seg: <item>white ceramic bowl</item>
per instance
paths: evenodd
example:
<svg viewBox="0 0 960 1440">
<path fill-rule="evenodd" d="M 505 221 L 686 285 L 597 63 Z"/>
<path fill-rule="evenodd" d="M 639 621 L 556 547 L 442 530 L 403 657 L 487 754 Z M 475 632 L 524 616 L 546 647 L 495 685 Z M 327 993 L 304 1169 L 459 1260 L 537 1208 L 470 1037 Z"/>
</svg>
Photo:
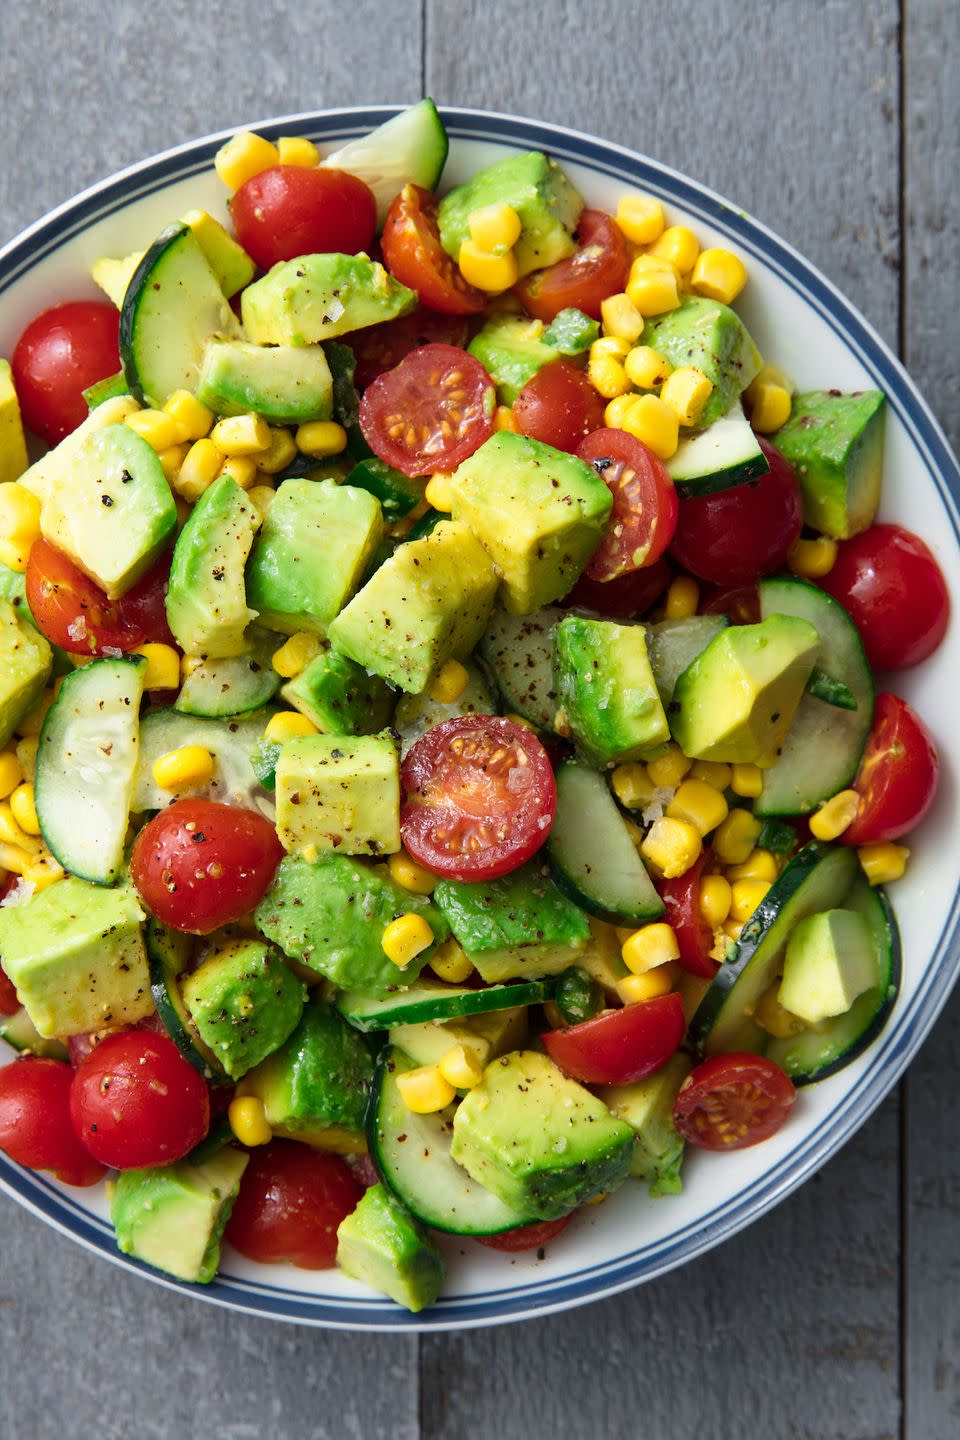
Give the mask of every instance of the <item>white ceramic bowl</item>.
<svg viewBox="0 0 960 1440">
<path fill-rule="evenodd" d="M 567 1308 L 629 1287 L 685 1263 L 751 1222 L 815 1172 L 864 1122 L 903 1072 L 946 1000 L 960 964 L 958 861 L 950 830 L 960 745 L 955 713 L 960 656 L 960 628 L 955 623 L 932 661 L 888 683 L 915 703 L 938 739 L 945 771 L 936 807 L 913 840 L 911 869 L 893 893 L 904 940 L 902 993 L 885 1030 L 869 1050 L 842 1073 L 804 1090 L 788 1125 L 765 1145 L 729 1155 L 692 1154 L 686 1163 L 682 1196 L 652 1202 L 641 1185 L 629 1183 L 601 1207 L 588 1207 L 549 1249 L 546 1260 L 500 1254 L 468 1242 L 444 1241 L 450 1267 L 446 1291 L 434 1308 L 415 1317 L 334 1271 L 317 1273 L 251 1265 L 225 1247 L 221 1274 L 210 1287 L 183 1287 L 119 1255 L 114 1244 L 104 1190 L 70 1190 L 0 1158 L 0 1184 L 44 1220 L 125 1268 L 219 1304 L 279 1319 L 350 1329 L 440 1329 L 502 1322 Z M 692 225 L 702 244 L 730 244 L 744 256 L 751 276 L 740 309 L 763 354 L 793 375 L 801 387 L 881 388 L 889 399 L 882 517 L 901 521 L 924 537 L 937 555 L 953 595 L 960 595 L 960 472 L 939 427 L 901 366 L 867 322 L 810 264 L 736 207 L 676 172 L 616 146 L 564 128 L 484 112 L 450 109 L 443 113 L 452 138 L 444 185 L 459 182 L 512 149 L 544 148 L 559 160 L 591 204 L 612 209 L 625 187 L 661 196 L 672 218 Z M 143 249 L 161 227 L 193 205 L 224 214 L 226 197 L 211 164 L 223 134 L 201 139 L 121 172 L 53 212 L 0 252 L 0 353 L 9 354 L 21 330 L 36 312 L 61 300 L 97 295 L 88 271 L 97 257 Z M 329 150 L 386 119 L 394 106 L 310 113 L 251 126 L 265 135 L 305 134 Z"/>
</svg>

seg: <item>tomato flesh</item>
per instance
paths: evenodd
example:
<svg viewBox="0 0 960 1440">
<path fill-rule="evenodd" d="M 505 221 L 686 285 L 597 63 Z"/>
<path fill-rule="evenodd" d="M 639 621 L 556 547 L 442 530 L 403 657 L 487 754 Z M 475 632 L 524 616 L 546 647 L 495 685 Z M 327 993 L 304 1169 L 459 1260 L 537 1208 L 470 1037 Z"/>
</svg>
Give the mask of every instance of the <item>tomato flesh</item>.
<svg viewBox="0 0 960 1440">
<path fill-rule="evenodd" d="M 658 1071 L 678 1049 L 685 1031 L 683 1005 L 678 993 L 670 993 L 650 1000 L 608 1011 L 577 1025 L 544 1033 L 542 1040 L 549 1056 L 566 1073 L 584 1084 L 613 1085 L 632 1083 Z"/>
<path fill-rule="evenodd" d="M 549 324 L 564 308 L 576 308 L 599 320 L 602 300 L 625 289 L 629 266 L 629 256 L 623 235 L 611 216 L 602 211 L 586 209 L 582 212 L 577 229 L 578 249 L 573 255 L 544 270 L 535 272 L 521 281 L 517 289 L 522 302 L 531 315 Z"/>
<path fill-rule="evenodd" d="M 252 1152 L 225 1234 L 231 1245 L 247 1258 L 264 1264 L 286 1262 L 305 1269 L 330 1269 L 336 1264 L 338 1226 L 356 1207 L 365 1192 L 342 1157 L 290 1141 L 275 1141 Z"/>
<path fill-rule="evenodd" d="M 381 375 L 365 390 L 360 403 L 359 423 L 365 440 L 378 457 L 410 476 L 453 470 L 493 434 L 492 415 L 496 400 L 493 381 L 476 359 L 457 347 L 431 343 L 412 352 L 393 369 Z"/>
<path fill-rule="evenodd" d="M 583 370 L 568 360 L 562 359 L 546 365 L 521 389 L 513 405 L 513 415 L 518 432 L 564 451 L 575 452 L 587 435 L 603 426 L 604 416 L 604 403 Z"/>
<path fill-rule="evenodd" d="M 461 315 L 478 314 L 485 308 L 488 296 L 465 282 L 457 264 L 441 247 L 437 222 L 438 201 L 430 192 L 416 185 L 407 184 L 395 199 L 388 212 L 381 238 L 385 266 L 396 280 L 417 292 L 422 305 L 444 314 Z"/>
<path fill-rule="evenodd" d="M 0 965 L 0 1015 L 7 1016 L 14 1014 L 20 1007 L 16 991 L 14 987 Z"/>
<path fill-rule="evenodd" d="M 70 1116 L 70 1099 L 73 1069 L 63 1061 L 28 1056 L 0 1069 L 0 1149 L 16 1162 L 30 1169 L 51 1171 L 65 1184 L 80 1187 L 95 1185 L 104 1177 L 104 1168 L 87 1150 L 76 1135 Z"/>
<path fill-rule="evenodd" d="M 663 556 L 649 565 L 610 581 L 599 582 L 582 575 L 563 603 L 569 606 L 585 608 L 614 619 L 640 617 L 653 606 L 670 584 L 674 571 L 668 557 Z"/>
<path fill-rule="evenodd" d="M 577 454 L 594 467 L 613 494 L 613 506 L 606 533 L 587 565 L 585 573 L 590 580 L 606 583 L 656 562 L 668 547 L 676 529 L 679 504 L 675 488 L 663 464 L 643 443 L 624 431 L 605 428 L 594 432 L 580 444 Z"/>
<path fill-rule="evenodd" d="M 13 376 L 25 426 L 53 447 L 85 419 L 88 411 L 82 390 L 119 371 L 119 312 L 110 304 L 84 301 L 62 304 L 42 312 L 26 327 L 13 352 L 12 363 Z"/>
<path fill-rule="evenodd" d="M 718 1055 L 705 1060 L 694 1069 L 681 1086 L 674 1108 L 674 1126 L 685 1139 L 700 1148 L 719 1151 L 747 1148 L 768 1138 L 779 1130 L 787 1118 L 796 1100 L 796 1088 L 782 1069 L 764 1056 L 744 1052 Z"/>
<path fill-rule="evenodd" d="M 475 1237 L 478 1243 L 492 1249 L 507 1253 L 519 1253 L 531 1250 L 540 1250 L 564 1230 L 570 1222 L 575 1211 L 567 1215 L 552 1221 L 536 1222 L 497 1234 Z"/>
<path fill-rule="evenodd" d="M 910 531 L 894 524 L 876 524 L 849 540 L 840 543 L 834 568 L 822 579 L 822 586 L 844 606 L 858 628 L 870 667 L 885 670 L 916 665 L 935 651 L 945 635 L 950 615 L 950 601 L 943 573 L 926 544 Z"/>
<path fill-rule="evenodd" d="M 678 878 L 658 881 L 657 888 L 666 908 L 666 922 L 674 929 L 680 953 L 677 961 L 681 967 L 696 976 L 710 980 L 720 967 L 711 956 L 714 940 L 712 928 L 703 920 L 700 911 L 700 892 L 703 874 L 712 859 L 711 850 L 705 849 L 691 867 Z"/>
<path fill-rule="evenodd" d="M 278 166 L 268 168 L 245 182 L 230 199 L 230 211 L 238 241 L 262 269 L 267 270 L 275 264 L 309 254 L 330 253 L 355 254 L 369 249 L 376 231 L 376 202 L 372 191 L 360 178 L 336 169 Z"/>
<path fill-rule="evenodd" d="M 388 322 L 375 325 L 343 336 L 341 341 L 352 349 L 356 360 L 355 385 L 362 391 L 384 372 L 392 369 L 412 351 L 429 344 L 438 343 L 465 350 L 468 339 L 468 325 L 465 316 L 443 315 L 421 306 L 409 314 Z"/>
<path fill-rule="evenodd" d="M 41 537 L 31 547 L 26 574 L 26 599 L 36 625 L 51 643 L 70 653 L 98 656 L 110 651 L 129 651 L 148 642 L 174 644 L 167 622 L 165 604 L 170 558 L 166 555 L 122 597 L 113 601 L 65 555 Z"/>
<path fill-rule="evenodd" d="M 939 779 L 939 756 L 931 735 L 914 710 L 902 698 L 882 692 L 876 698 L 873 725 L 854 784 L 860 798 L 859 809 L 853 821 L 839 838 L 843 843 L 856 846 L 897 840 L 918 825 L 933 803 Z"/>
</svg>

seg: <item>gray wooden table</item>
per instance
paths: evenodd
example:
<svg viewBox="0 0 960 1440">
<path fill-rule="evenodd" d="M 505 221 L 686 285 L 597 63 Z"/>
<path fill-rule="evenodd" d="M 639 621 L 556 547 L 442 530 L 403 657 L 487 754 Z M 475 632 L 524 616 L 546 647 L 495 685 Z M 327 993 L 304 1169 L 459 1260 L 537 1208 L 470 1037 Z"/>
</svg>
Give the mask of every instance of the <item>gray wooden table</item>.
<svg viewBox="0 0 960 1440">
<path fill-rule="evenodd" d="M 955 998 L 904 1084 L 832 1164 L 771 1216 L 689 1268 L 620 1298 L 541 1322 L 430 1339 L 326 1334 L 227 1315 L 137 1281 L 90 1257 L 0 1197 L 0 1437 L 4 1440 L 177 1440 L 188 1435 L 277 1440 L 455 1440 L 478 1433 L 519 1440 L 764 1436 L 764 1440 L 950 1440 L 960 1434 L 960 1177 L 954 1056 L 960 1001 Z M 0 90 L 4 108 L 0 235 L 3 240 L 82 187 L 131 161 L 206 131 L 267 115 L 340 104 L 434 98 L 568 123 L 648 153 L 717 188 L 795 243 L 851 296 L 912 368 L 956 446 L 960 436 L 960 334 L 957 323 L 960 132 L 957 0 L 669 0 L 643 5 L 626 0 L 457 0 L 298 0 L 199 7 L 188 0 L 0 0 Z"/>
</svg>

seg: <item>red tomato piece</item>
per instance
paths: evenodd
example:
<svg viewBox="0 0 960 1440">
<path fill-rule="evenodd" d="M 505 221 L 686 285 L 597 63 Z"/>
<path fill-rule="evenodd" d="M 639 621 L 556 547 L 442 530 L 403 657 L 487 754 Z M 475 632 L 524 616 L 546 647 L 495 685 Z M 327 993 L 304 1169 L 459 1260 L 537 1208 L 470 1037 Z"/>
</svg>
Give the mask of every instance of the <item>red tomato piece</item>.
<svg viewBox="0 0 960 1440">
<path fill-rule="evenodd" d="M 101 1042 L 118 1034 L 126 1034 L 132 1031 L 144 1031 L 165 1036 L 167 1033 L 158 1014 L 154 1013 L 132 1026 L 126 1026 L 72 1035 L 67 1038 L 67 1045 L 70 1065 L 76 1070 Z"/>
<path fill-rule="evenodd" d="M 136 644 L 161 643 L 176 647 L 176 642 L 169 628 L 166 610 L 166 600 L 172 555 L 171 551 L 160 558 L 153 566 L 118 602 L 123 625 L 132 635 L 136 633 L 144 637 Z M 123 648 L 136 648 L 127 643 Z"/>
<path fill-rule="evenodd" d="M 680 500 L 677 526 L 670 551 L 678 563 L 699 579 L 720 586 L 742 586 L 781 570 L 802 529 L 802 499 L 791 467 L 769 443 L 760 438 L 760 445 L 770 465 L 769 472 L 759 478 L 713 494 Z"/>
<path fill-rule="evenodd" d="M 465 350 L 468 340 L 468 322 L 463 316 L 444 315 L 421 306 L 408 315 L 344 335 L 341 341 L 352 349 L 356 360 L 355 384 L 362 391 L 384 372 L 392 369 L 412 351 L 428 344 L 439 343 Z"/>
<path fill-rule="evenodd" d="M 797 1099 L 795 1086 L 782 1069 L 767 1057 L 745 1052 L 718 1055 L 705 1060 L 694 1069 L 681 1086 L 674 1108 L 674 1124 L 679 1133 L 691 1143 L 701 1148 L 718 1151 L 746 1148 L 767 1139 L 780 1129 Z"/>
<path fill-rule="evenodd" d="M 694 864 L 678 878 L 658 881 L 657 888 L 666 908 L 666 921 L 675 931 L 680 952 L 678 962 L 683 969 L 701 978 L 711 979 L 720 967 L 710 954 L 714 944 L 713 930 L 702 918 L 700 911 L 700 891 L 703 874 L 712 859 L 711 851 L 705 848 Z"/>
<path fill-rule="evenodd" d="M 477 1242 L 489 1248 L 508 1253 L 518 1253 L 530 1250 L 539 1250 L 543 1248 L 566 1228 L 576 1212 L 571 1213 L 556 1220 L 541 1222 L 536 1222 L 497 1234 L 485 1236 L 475 1236 Z"/>
<path fill-rule="evenodd" d="M 549 324 L 564 308 L 576 308 L 599 320 L 601 301 L 623 290 L 627 280 L 629 259 L 626 243 L 620 230 L 611 216 L 601 211 L 588 209 L 582 212 L 577 229 L 578 248 L 572 256 L 524 278 L 517 287 L 520 299 L 531 315 Z"/>
<path fill-rule="evenodd" d="M 412 477 L 453 469 L 475 451 L 493 433 L 492 416 L 495 405 L 495 388 L 489 375 L 474 357 L 452 345 L 430 344 L 413 351 L 393 369 L 381 375 L 365 390 L 360 403 L 359 420 L 363 437 L 378 457 Z"/>
<path fill-rule="evenodd" d="M 916 827 L 930 808 L 936 793 L 939 774 L 939 756 L 931 735 L 917 714 L 905 701 L 889 693 L 877 694 L 872 728 L 854 785 L 861 798 L 857 816 L 839 838 L 843 843 L 857 846 L 895 840 Z"/>
<path fill-rule="evenodd" d="M 8 1016 L 14 1014 L 20 1007 L 15 988 L 0 965 L 0 1015 Z"/>
<path fill-rule="evenodd" d="M 120 599 L 112 600 L 60 551 L 41 538 L 32 545 L 26 573 L 26 599 L 37 626 L 50 642 L 71 653 L 97 656 L 111 650 L 129 651 L 149 641 L 174 644 L 167 622 L 165 604 L 170 558 L 165 556 Z"/>
<path fill-rule="evenodd" d="M 12 358 L 13 377 L 25 425 L 52 447 L 80 424 L 88 413 L 82 390 L 119 371 L 119 312 L 110 304 L 84 301 L 62 304 L 42 312 L 27 326 L 17 343 Z"/>
<path fill-rule="evenodd" d="M 604 403 L 582 369 L 565 358 L 546 365 L 521 389 L 513 405 L 513 414 L 518 432 L 561 450 L 575 452 L 586 436 L 604 425 Z"/>
<path fill-rule="evenodd" d="M 542 1039 L 548 1054 L 561 1069 L 583 1084 L 614 1085 L 632 1083 L 658 1071 L 677 1050 L 684 1036 L 685 1022 L 680 994 L 672 993 L 606 1012 L 577 1025 L 544 1033 Z"/>
<path fill-rule="evenodd" d="M 271 883 L 284 852 L 273 825 L 260 813 L 205 799 L 180 799 L 154 817 L 139 833 L 133 847 L 131 866 L 132 879 L 150 912 L 173 929 L 201 935 L 240 919 L 255 907 Z"/>
<path fill-rule="evenodd" d="M 226 1231 L 226 1238 L 244 1257 L 262 1263 L 287 1262 L 304 1269 L 330 1269 L 336 1264 L 338 1226 L 356 1207 L 365 1192 L 343 1158 L 296 1142 L 275 1141 L 252 1152 Z"/>
<path fill-rule="evenodd" d="M 759 592 L 756 585 L 715 590 L 702 599 L 699 608 L 699 614 L 717 614 L 726 615 L 732 624 L 741 625 L 758 623 L 761 619 Z"/>
<path fill-rule="evenodd" d="M 397 281 L 416 291 L 422 304 L 441 313 L 459 315 L 479 314 L 485 307 L 488 297 L 465 281 L 456 263 L 441 247 L 437 222 L 438 202 L 431 192 L 408 183 L 389 208 L 381 238 L 385 266 Z"/>
<path fill-rule="evenodd" d="M 550 762 L 542 744 L 530 731 L 505 718 L 472 715 L 446 720 L 433 727 L 411 747 L 402 765 L 401 782 L 405 797 L 400 816 L 404 844 L 414 859 L 436 873 L 464 880 L 490 880 L 516 869 L 540 848 L 551 830 L 556 808 L 556 786 Z"/>
<path fill-rule="evenodd" d="M 593 554 L 584 572 L 589 579 L 605 583 L 652 564 L 660 558 L 673 538 L 676 529 L 679 504 L 675 488 L 663 464 L 643 443 L 624 431 L 606 428 L 595 431 L 584 439 L 577 450 L 579 457 L 590 463 L 605 482 L 613 495 L 613 507 L 606 534 Z"/>
<path fill-rule="evenodd" d="M 649 565 L 610 581 L 599 582 L 582 575 L 564 601 L 565 605 L 585 608 L 614 619 L 640 617 L 653 606 L 670 584 L 674 571 L 668 556 L 663 556 Z"/>
<path fill-rule="evenodd" d="M 834 568 L 819 583 L 847 609 L 860 634 L 869 663 L 875 669 L 886 670 L 915 665 L 934 652 L 944 637 L 950 617 L 950 601 L 943 573 L 926 544 L 915 534 L 895 524 L 876 524 L 849 540 L 840 543 Z"/>
<path fill-rule="evenodd" d="M 52 1171 L 63 1183 L 79 1187 L 93 1186 L 104 1176 L 104 1168 L 84 1147 L 74 1131 L 70 1116 L 70 1098 L 73 1070 L 63 1061 L 28 1056 L 0 1069 L 0 1149 L 16 1162 L 30 1169 Z"/>
<path fill-rule="evenodd" d="M 349 173 L 333 169 L 278 166 L 269 168 L 246 181 L 231 198 L 230 211 L 238 241 L 262 269 L 267 270 L 275 264 L 309 254 L 334 252 L 352 254 L 368 250 L 376 232 L 376 202 L 372 191 L 363 181 Z"/>
</svg>

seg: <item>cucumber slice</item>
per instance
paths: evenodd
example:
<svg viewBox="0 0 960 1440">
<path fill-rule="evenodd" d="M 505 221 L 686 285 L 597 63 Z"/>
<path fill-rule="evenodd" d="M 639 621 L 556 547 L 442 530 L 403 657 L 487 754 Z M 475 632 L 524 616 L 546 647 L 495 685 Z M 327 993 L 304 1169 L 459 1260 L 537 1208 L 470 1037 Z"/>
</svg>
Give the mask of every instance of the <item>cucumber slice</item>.
<svg viewBox="0 0 960 1440">
<path fill-rule="evenodd" d="M 162 755 L 186 745 L 199 745 L 210 751 L 214 759 L 214 773 L 210 784 L 202 790 L 190 793 L 256 810 L 272 818 L 274 806 L 273 798 L 261 785 L 251 763 L 253 751 L 263 736 L 267 715 L 228 720 L 186 715 L 171 708 L 146 712 L 141 723 L 139 756 L 135 778 L 131 808 L 136 812 L 164 809 L 174 797 L 156 785 L 152 775 L 153 764 Z"/>
<path fill-rule="evenodd" d="M 557 771 L 557 809 L 547 849 L 559 882 L 577 903 L 599 918 L 615 923 L 653 920 L 664 912 L 663 904 L 629 834 L 622 817 L 602 775 L 575 761 L 566 761 Z"/>
<path fill-rule="evenodd" d="M 450 1155 L 453 1108 L 426 1115 L 412 1113 L 403 1102 L 396 1078 L 416 1066 L 400 1050 L 391 1047 L 382 1051 L 374 1084 L 374 1099 L 368 1114 L 368 1146 L 382 1180 L 417 1218 L 437 1230 L 459 1235 L 484 1235 L 500 1233 L 528 1222 L 530 1217 L 514 1211 L 474 1179 Z"/>
<path fill-rule="evenodd" d="M 365 1032 L 390 1029 L 402 1024 L 453 1019 L 547 1001 L 554 996 L 560 977 L 549 977 L 539 980 L 497 984 L 475 989 L 459 987 L 428 979 L 420 979 L 414 984 L 383 999 L 376 999 L 358 991 L 339 992 L 334 999 L 334 1004 L 342 1016 L 357 1029 Z"/>
<path fill-rule="evenodd" d="M 490 668 L 507 708 L 541 728 L 553 729 L 557 704 L 553 668 L 553 628 L 566 612 L 558 608 L 548 607 L 530 615 L 515 615 L 500 611 L 493 611 L 487 629 L 478 646 L 478 653 Z"/>
<path fill-rule="evenodd" d="M 758 816 L 807 814 L 853 781 L 873 722 L 874 683 L 858 632 L 843 607 L 819 588 L 796 578 L 763 579 L 758 586 L 762 617 L 780 613 L 806 619 L 816 627 L 822 644 L 816 661 L 822 670 L 848 688 L 856 702 L 856 710 L 840 709 L 809 693 L 803 695 L 775 766 L 764 771 L 763 789 L 753 808 Z"/>
<path fill-rule="evenodd" d="M 401 737 L 401 758 L 405 756 L 412 745 L 431 728 L 445 720 L 470 714 L 496 714 L 496 708 L 489 688 L 483 676 L 472 664 L 468 664 L 468 681 L 461 695 L 453 703 L 444 703 L 433 700 L 427 691 L 417 695 L 402 694 L 394 715 L 394 725 Z"/>
<path fill-rule="evenodd" d="M 160 1018 L 168 1034 L 184 1057 L 209 1083 L 227 1083 L 228 1078 L 218 1060 L 202 1041 L 183 1000 L 180 985 L 180 977 L 187 967 L 191 957 L 191 939 L 188 935 L 169 929 L 151 917 L 147 922 L 145 940 L 150 969 L 152 995 Z"/>
<path fill-rule="evenodd" d="M 35 777 L 35 801 L 41 833 L 52 854 L 68 872 L 97 884 L 110 885 L 120 877 L 124 861 L 124 846 L 138 761 L 139 714 L 147 663 L 139 656 L 95 660 L 65 677 L 57 697 L 46 716 L 39 741 Z"/>
<path fill-rule="evenodd" d="M 68 1060 L 68 1047 L 58 1039 L 47 1039 L 39 1035 L 25 1008 L 22 1007 L 12 1015 L 0 1017 L 0 1040 L 5 1041 L 11 1048 L 19 1053 L 45 1058 Z"/>
<path fill-rule="evenodd" d="M 728 412 L 703 431 L 681 441 L 673 457 L 665 464 L 681 498 L 712 493 L 738 485 L 767 473 L 769 466 L 756 437 L 744 415 L 741 404 L 738 400 Z"/>
<path fill-rule="evenodd" d="M 657 622 L 646 627 L 649 660 L 664 709 L 669 707 L 679 677 L 688 666 L 729 622 L 725 616 L 710 614 Z"/>
<path fill-rule="evenodd" d="M 175 711 L 188 715 L 221 718 L 258 711 L 274 697 L 284 680 L 272 667 L 272 655 L 282 644 L 282 638 L 253 626 L 246 634 L 251 648 L 244 654 L 233 658 L 201 660 L 185 679 L 174 706 Z"/>
<path fill-rule="evenodd" d="M 378 229 L 382 228 L 390 205 L 406 184 L 412 183 L 433 191 L 437 187 L 448 154 L 448 140 L 445 128 L 432 98 L 425 98 L 384 123 L 364 137 L 351 141 L 322 161 L 322 167 L 344 170 L 364 181 L 373 190 L 377 203 Z"/>
</svg>

